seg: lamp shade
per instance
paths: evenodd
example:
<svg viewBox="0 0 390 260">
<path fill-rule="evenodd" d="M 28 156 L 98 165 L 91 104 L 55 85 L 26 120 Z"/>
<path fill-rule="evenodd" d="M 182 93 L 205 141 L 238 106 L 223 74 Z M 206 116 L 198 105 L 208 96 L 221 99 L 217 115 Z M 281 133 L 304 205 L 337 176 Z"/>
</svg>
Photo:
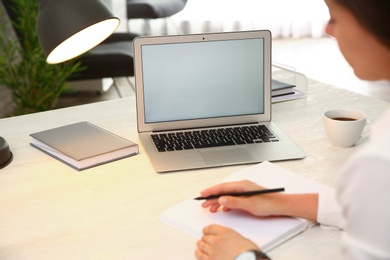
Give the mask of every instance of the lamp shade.
<svg viewBox="0 0 390 260">
<path fill-rule="evenodd" d="M 44 53 L 45 53 L 47 63 L 54 64 L 64 62 L 80 55 L 91 49 L 103 41 L 114 32 L 119 25 L 120 20 L 112 14 L 105 4 L 98 0 L 37 0 L 38 4 L 37 31 L 39 40 Z"/>
</svg>

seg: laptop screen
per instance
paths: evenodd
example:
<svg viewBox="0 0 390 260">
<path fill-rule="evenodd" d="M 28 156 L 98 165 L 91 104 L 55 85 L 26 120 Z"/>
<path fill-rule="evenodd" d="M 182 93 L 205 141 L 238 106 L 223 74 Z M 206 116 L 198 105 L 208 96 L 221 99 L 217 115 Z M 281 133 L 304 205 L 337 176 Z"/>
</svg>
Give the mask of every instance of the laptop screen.
<svg viewBox="0 0 390 260">
<path fill-rule="evenodd" d="M 238 116 L 260 114 L 264 114 L 264 38 L 249 38 L 247 39 L 238 39 L 191 42 L 184 43 L 146 44 L 141 46 L 142 56 L 142 69 L 145 124 L 152 123 Z"/>
</svg>

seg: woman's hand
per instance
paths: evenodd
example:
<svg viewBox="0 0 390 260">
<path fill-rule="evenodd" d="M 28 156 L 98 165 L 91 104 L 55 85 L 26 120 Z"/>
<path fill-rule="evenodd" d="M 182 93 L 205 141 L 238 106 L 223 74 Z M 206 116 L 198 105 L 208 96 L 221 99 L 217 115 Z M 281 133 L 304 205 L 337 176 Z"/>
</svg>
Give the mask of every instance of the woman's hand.
<svg viewBox="0 0 390 260">
<path fill-rule="evenodd" d="M 271 194 L 266 194 L 246 196 L 223 196 L 217 199 L 206 200 L 202 205 L 202 207 L 207 208 L 212 212 L 217 212 L 220 207 L 224 211 L 228 211 L 232 209 L 238 209 L 246 211 L 253 215 L 260 216 L 279 215 L 279 205 L 283 198 L 283 194 L 279 193 L 269 193 Z M 201 192 L 201 196 L 207 196 L 225 193 L 230 193 L 250 191 L 254 190 L 267 189 L 257 184 L 246 180 L 243 181 L 226 183 L 222 183 L 204 190 Z"/>
<path fill-rule="evenodd" d="M 203 230 L 203 235 L 201 239 L 197 243 L 197 248 L 195 252 L 195 255 L 198 260 L 233 260 L 240 253 L 244 251 L 253 249 L 260 250 L 256 244 L 249 240 L 245 238 L 233 230 L 229 228 L 217 225 L 206 226 Z"/>
<path fill-rule="evenodd" d="M 247 196 L 222 196 L 217 199 L 210 199 L 202 203 L 202 207 L 209 208 L 210 212 L 217 212 L 221 207 L 223 211 L 228 211 L 232 209 L 236 209 L 243 210 L 255 216 L 289 216 L 305 218 L 315 222 L 317 218 L 318 202 L 318 194 L 296 194 L 274 193 L 269 193 L 267 194 L 263 194 Z M 201 192 L 201 196 L 205 197 L 225 193 L 231 193 L 251 191 L 265 188 L 257 184 L 244 179 L 243 181 L 235 182 L 222 183 L 206 189 Z"/>
</svg>

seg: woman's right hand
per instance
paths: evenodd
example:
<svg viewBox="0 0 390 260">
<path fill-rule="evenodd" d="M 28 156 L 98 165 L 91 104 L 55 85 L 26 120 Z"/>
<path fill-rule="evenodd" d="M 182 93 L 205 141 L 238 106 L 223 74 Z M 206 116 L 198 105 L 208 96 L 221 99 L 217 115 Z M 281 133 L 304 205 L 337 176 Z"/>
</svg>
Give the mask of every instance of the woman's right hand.
<svg viewBox="0 0 390 260">
<path fill-rule="evenodd" d="M 210 212 L 217 212 L 221 207 L 223 211 L 228 211 L 232 209 L 238 209 L 246 211 L 255 216 L 261 216 L 280 215 L 280 204 L 282 203 L 284 194 L 280 193 L 270 193 L 268 194 L 246 196 L 222 196 L 217 199 L 206 200 L 201 206 L 205 208 L 209 208 Z M 206 189 L 201 192 L 201 196 L 207 196 L 220 194 L 224 193 L 241 192 L 264 189 L 266 188 L 252 182 L 245 180 L 244 181 L 223 183 L 217 185 Z"/>
<path fill-rule="evenodd" d="M 236 209 L 243 210 L 253 215 L 262 217 L 267 216 L 290 216 L 304 218 L 313 221 L 317 221 L 318 201 L 318 194 L 313 193 L 307 194 L 287 194 L 277 192 L 279 193 L 273 193 L 245 196 L 222 196 L 217 199 L 210 199 L 202 203 L 202 207 L 209 208 L 210 212 L 217 212 L 220 208 L 224 211 L 228 211 L 232 209 Z M 232 193 L 250 191 L 261 189 L 265 189 L 266 188 L 247 180 L 242 181 L 223 183 L 213 186 L 202 191 L 201 196 L 206 197 L 212 195 L 216 195 L 224 193 Z"/>
</svg>

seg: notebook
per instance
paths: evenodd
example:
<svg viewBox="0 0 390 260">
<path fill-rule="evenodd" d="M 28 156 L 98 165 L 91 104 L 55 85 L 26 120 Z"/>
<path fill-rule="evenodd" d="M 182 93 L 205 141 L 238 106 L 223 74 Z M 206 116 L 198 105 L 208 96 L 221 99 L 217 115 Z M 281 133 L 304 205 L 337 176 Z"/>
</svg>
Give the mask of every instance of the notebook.
<svg viewBox="0 0 390 260">
<path fill-rule="evenodd" d="M 50 129 L 37 132 L 30 134 L 32 138 L 31 145 L 36 148 L 51 156 L 80 171 L 114 161 L 138 154 L 138 145 L 134 143 L 86 121 L 70 124 Z"/>
<path fill-rule="evenodd" d="M 201 207 L 203 201 L 193 200 L 200 194 L 194 194 L 193 198 L 182 201 L 162 211 L 159 218 L 161 222 L 192 236 L 200 239 L 202 235 L 202 229 L 206 226 L 212 224 L 217 224 L 229 227 L 235 230 L 245 237 L 256 243 L 262 250 L 266 252 L 277 246 L 315 224 L 308 220 L 280 216 L 276 217 L 256 217 L 246 212 L 235 210 L 227 212 L 220 210 L 216 213 L 212 213 L 207 209 Z M 267 188 L 274 188 L 285 187 L 285 193 L 333 193 L 334 189 L 328 186 L 306 178 L 275 164 L 268 162 L 262 162 L 262 163 L 245 168 L 234 173 L 223 180 L 223 182 L 231 182 L 245 180 L 249 180 L 259 184 Z"/>
<path fill-rule="evenodd" d="M 242 164 L 303 158 L 305 154 L 292 140 L 271 121 L 271 33 L 265 29 L 254 31 L 213 33 L 186 35 L 152 36 L 140 36 L 133 41 L 137 114 L 139 139 L 156 172 L 165 172 Z M 257 131 L 267 134 L 268 137 L 257 137 Z M 244 132 L 242 140 L 236 137 L 237 132 Z M 210 141 L 209 137 L 203 137 L 203 134 L 212 135 L 216 140 Z M 188 143 L 187 138 L 195 138 L 197 143 Z M 228 135 L 218 139 L 221 132 Z M 249 141 L 251 135 L 256 135 Z"/>
</svg>

